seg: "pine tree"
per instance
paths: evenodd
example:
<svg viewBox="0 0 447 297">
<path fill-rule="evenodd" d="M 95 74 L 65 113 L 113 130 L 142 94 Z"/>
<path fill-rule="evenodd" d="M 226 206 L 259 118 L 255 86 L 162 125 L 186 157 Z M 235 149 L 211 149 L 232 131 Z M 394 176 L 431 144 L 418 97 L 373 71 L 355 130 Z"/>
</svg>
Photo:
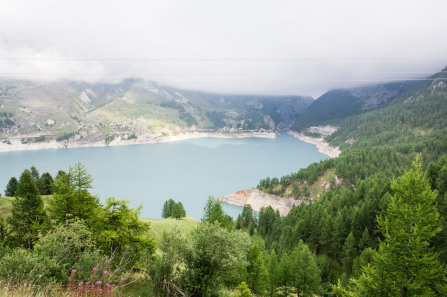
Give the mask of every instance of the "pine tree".
<svg viewBox="0 0 447 297">
<path fill-rule="evenodd" d="M 44 210 L 44 205 L 35 182 L 29 170 L 25 170 L 21 175 L 17 187 L 16 198 L 13 202 L 13 207 L 11 211 L 11 215 L 7 220 L 10 226 L 11 232 L 11 237 L 17 246 L 19 245 L 29 249 L 33 249 L 34 243 L 37 239 L 39 233 L 45 226 L 47 216 Z"/>
<path fill-rule="evenodd" d="M 165 219 L 170 217 L 171 213 L 170 214 L 169 204 L 168 200 L 166 200 L 163 205 L 162 214 L 162 218 Z"/>
<path fill-rule="evenodd" d="M 8 183 L 5 190 L 5 196 L 13 197 L 15 194 L 17 190 L 17 186 L 18 182 L 16 178 L 12 176 Z"/>
<path fill-rule="evenodd" d="M 180 202 L 176 203 L 178 204 L 181 212 L 181 217 L 185 217 L 186 215 L 186 211 L 182 203 Z"/>
<path fill-rule="evenodd" d="M 47 172 L 41 175 L 37 183 L 38 188 L 41 195 L 50 195 L 53 193 L 53 189 L 52 185 L 54 181 L 53 180 L 52 176 Z"/>
<path fill-rule="evenodd" d="M 279 264 L 279 282 L 280 288 L 277 289 L 281 292 L 282 296 L 289 296 L 293 293 L 291 291 L 293 284 L 295 276 L 293 275 L 295 274 L 294 267 L 290 258 L 287 254 L 288 253 L 284 253 L 281 258 Z"/>
<path fill-rule="evenodd" d="M 354 236 L 352 232 L 350 232 L 344 244 L 342 253 L 343 257 L 342 261 L 345 271 L 348 275 L 350 275 L 352 271 L 352 265 L 356 255 L 356 242 Z"/>
<path fill-rule="evenodd" d="M 266 267 L 260 250 L 256 242 L 250 249 L 248 256 L 248 261 L 249 263 L 247 267 L 247 275 L 248 273 L 247 283 L 248 285 L 254 293 L 262 296 L 265 295 L 265 291 L 267 290 L 268 280 L 268 272 Z"/>
<path fill-rule="evenodd" d="M 359 241 L 358 247 L 360 252 L 365 249 L 369 246 L 370 238 L 368 228 L 365 228 L 362 235 L 360 240 Z"/>
<path fill-rule="evenodd" d="M 290 257 L 292 262 L 294 275 L 293 276 L 293 284 L 292 284 L 295 288 L 295 292 L 298 297 L 307 296 L 314 296 L 317 294 L 321 293 L 321 282 L 320 271 L 313 257 L 311 252 L 306 244 L 305 245 L 301 239 L 298 244 L 297 248 L 295 248 Z"/>
<path fill-rule="evenodd" d="M 279 284 L 280 280 L 279 279 L 279 268 L 277 256 L 275 251 L 273 249 L 268 257 L 267 266 L 267 268 L 269 277 L 268 286 L 268 296 L 273 297 L 271 296 L 276 296 L 276 289 Z"/>
<path fill-rule="evenodd" d="M 53 186 L 54 194 L 50 199 L 48 204 L 48 208 L 50 217 L 58 223 L 64 223 L 71 218 L 75 217 L 76 201 L 74 196 L 74 192 L 70 176 L 64 171 L 60 170 L 57 175 L 54 181 Z"/>
<path fill-rule="evenodd" d="M 344 289 L 340 284 L 334 288 L 340 295 L 363 296 L 432 296 L 436 295 L 433 290 L 442 280 L 442 271 L 438 256 L 430 245 L 430 240 L 440 231 L 439 222 L 439 215 L 436 205 L 436 192 L 432 191 L 430 184 L 426 176 L 421 173 L 422 163 L 419 155 L 413 163 L 413 168 L 398 179 L 393 181 L 391 185 L 394 195 L 389 202 L 385 217 L 376 219 L 385 239 L 380 243 L 378 251 L 373 254 L 371 265 L 364 268 L 364 272 L 359 279 L 352 279 L 350 288 Z"/>
<path fill-rule="evenodd" d="M 378 218 L 378 222 L 385 239 L 380 245 L 374 261 L 386 274 L 394 282 L 396 287 L 403 297 L 417 294 L 424 295 L 433 295 L 431 286 L 439 280 L 441 275 L 441 270 L 437 259 L 437 255 L 430 246 L 430 241 L 440 230 L 438 219 L 439 215 L 436 206 L 436 193 L 432 191 L 427 179 L 422 173 L 422 162 L 419 155 L 413 164 L 413 168 L 398 180 L 392 181 L 391 188 L 395 194 L 388 205 L 386 218 Z"/>
<path fill-rule="evenodd" d="M 40 177 L 40 173 L 39 172 L 34 165 L 30 169 L 31 174 L 33 179 L 37 186 L 38 181 Z"/>
<path fill-rule="evenodd" d="M 75 208 L 75 215 L 80 219 L 86 220 L 88 226 L 89 225 L 88 220 L 94 220 L 99 206 L 99 202 L 98 198 L 91 195 L 88 190 L 92 188 L 92 184 L 93 180 L 92 176 L 88 174 L 85 168 L 81 163 L 78 163 L 73 167 L 70 166 L 69 174 L 69 178 L 71 182 L 72 187 L 74 196 L 76 201 Z"/>
<path fill-rule="evenodd" d="M 172 210 L 171 216 L 172 216 L 178 220 L 182 218 L 182 212 L 179 204 L 177 203 L 175 203 Z"/>
</svg>

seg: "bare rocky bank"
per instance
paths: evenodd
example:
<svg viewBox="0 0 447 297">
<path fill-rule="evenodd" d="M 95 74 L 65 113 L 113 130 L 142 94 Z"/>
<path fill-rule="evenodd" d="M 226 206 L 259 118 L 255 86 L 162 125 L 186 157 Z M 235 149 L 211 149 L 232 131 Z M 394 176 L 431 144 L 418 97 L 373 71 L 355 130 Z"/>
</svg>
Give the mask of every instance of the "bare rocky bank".
<svg viewBox="0 0 447 297">
<path fill-rule="evenodd" d="M 290 198 L 284 198 L 276 195 L 268 194 L 257 189 L 247 189 L 231 194 L 225 196 L 219 199 L 223 202 L 238 206 L 242 206 L 246 204 L 250 204 L 254 210 L 258 211 L 263 207 L 272 206 L 273 209 L 279 209 L 281 216 L 287 215 L 293 205 L 300 205 L 303 201 Z M 318 138 L 305 135 L 304 134 L 289 130 L 288 133 L 307 143 L 315 144 L 318 150 L 322 153 L 327 155 L 331 158 L 335 158 L 340 155 L 341 151 L 338 147 L 334 147 L 332 146 L 324 140 L 324 136 L 330 135 L 338 129 L 336 127 L 328 126 L 319 126 L 315 127 L 310 127 L 308 131 L 321 134 L 322 136 Z"/>
<path fill-rule="evenodd" d="M 238 192 L 227 195 L 223 197 L 219 198 L 220 201 L 234 205 L 240 206 L 244 206 L 246 204 L 250 204 L 253 209 L 257 211 L 260 211 L 262 207 L 272 206 L 273 209 L 278 210 L 282 216 L 287 215 L 290 210 L 294 205 L 300 205 L 303 201 L 290 198 L 284 198 L 276 195 L 268 194 L 257 189 L 246 189 Z"/>
<path fill-rule="evenodd" d="M 11 139 L 9 143 L 0 142 L 0 152 L 6 152 L 30 150 L 53 149 L 69 148 L 90 147 L 115 146 L 156 143 L 177 141 L 198 138 L 206 138 L 210 137 L 215 138 L 240 138 L 251 137 L 276 138 L 277 134 L 273 132 L 242 132 L 236 133 L 202 132 L 192 131 L 190 132 L 173 133 L 161 134 L 140 134 L 137 138 L 129 140 L 117 137 L 107 144 L 105 140 L 91 142 L 80 139 L 62 142 L 58 142 L 54 140 L 49 142 L 31 143 L 22 143 L 20 139 L 24 137 L 18 137 L 15 139 Z"/>
</svg>

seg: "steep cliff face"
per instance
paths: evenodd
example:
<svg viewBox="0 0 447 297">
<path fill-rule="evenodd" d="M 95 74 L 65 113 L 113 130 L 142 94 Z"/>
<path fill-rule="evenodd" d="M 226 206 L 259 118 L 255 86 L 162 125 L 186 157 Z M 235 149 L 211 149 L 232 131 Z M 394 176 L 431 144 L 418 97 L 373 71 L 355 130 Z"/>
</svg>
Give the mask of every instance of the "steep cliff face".
<svg viewBox="0 0 447 297">
<path fill-rule="evenodd" d="M 290 210 L 294 205 L 298 205 L 305 201 L 297 200 L 290 198 L 283 198 L 279 196 L 274 195 L 265 193 L 257 189 L 248 189 L 246 190 L 238 191 L 238 192 L 227 195 L 219 199 L 220 201 L 234 205 L 241 206 L 246 204 L 250 204 L 253 209 L 257 211 L 260 211 L 262 207 L 266 207 L 271 206 L 275 210 L 279 210 L 281 216 L 287 215 Z"/>
</svg>

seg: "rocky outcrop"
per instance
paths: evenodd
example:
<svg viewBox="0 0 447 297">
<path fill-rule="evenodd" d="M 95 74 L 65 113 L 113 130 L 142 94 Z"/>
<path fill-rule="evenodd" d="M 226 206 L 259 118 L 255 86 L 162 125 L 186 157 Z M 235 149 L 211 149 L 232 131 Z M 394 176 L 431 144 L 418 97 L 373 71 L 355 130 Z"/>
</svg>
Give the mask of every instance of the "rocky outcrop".
<svg viewBox="0 0 447 297">
<path fill-rule="evenodd" d="M 290 198 L 284 198 L 276 195 L 268 194 L 257 189 L 247 189 L 231 194 L 225 196 L 219 199 L 220 201 L 234 205 L 240 206 L 244 206 L 246 204 L 250 204 L 253 209 L 259 212 L 261 208 L 270 206 L 274 209 L 279 211 L 282 217 L 283 216 L 287 215 L 290 210 L 294 205 L 300 205 L 303 201 Z"/>
</svg>

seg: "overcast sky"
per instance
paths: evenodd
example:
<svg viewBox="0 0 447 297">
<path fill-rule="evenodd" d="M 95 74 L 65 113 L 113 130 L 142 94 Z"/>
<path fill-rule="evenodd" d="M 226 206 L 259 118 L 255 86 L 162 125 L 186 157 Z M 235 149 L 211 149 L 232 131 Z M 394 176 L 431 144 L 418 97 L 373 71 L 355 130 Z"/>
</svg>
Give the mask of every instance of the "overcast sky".
<svg viewBox="0 0 447 297">
<path fill-rule="evenodd" d="M 140 77 L 180 87 L 205 91 L 230 93 L 318 95 L 330 89 L 348 87 L 392 80 L 422 78 L 447 67 L 447 0 L 351 0 L 296 0 L 292 1 L 278 0 L 228 0 L 92 1 L 79 1 L 42 0 L 36 1 L 2 0 L 0 12 L 0 76 L 17 78 L 48 79 L 65 78 L 83 80 L 119 80 L 125 77 Z"/>
</svg>

